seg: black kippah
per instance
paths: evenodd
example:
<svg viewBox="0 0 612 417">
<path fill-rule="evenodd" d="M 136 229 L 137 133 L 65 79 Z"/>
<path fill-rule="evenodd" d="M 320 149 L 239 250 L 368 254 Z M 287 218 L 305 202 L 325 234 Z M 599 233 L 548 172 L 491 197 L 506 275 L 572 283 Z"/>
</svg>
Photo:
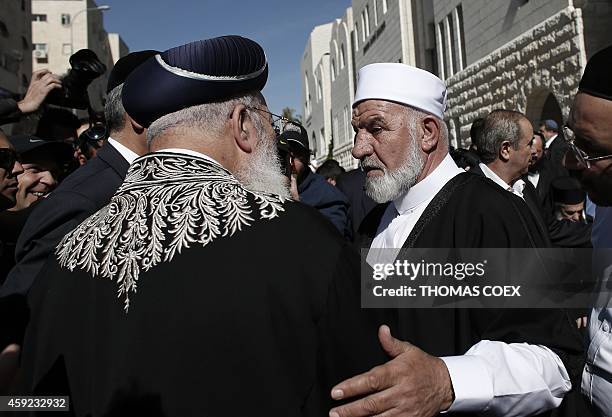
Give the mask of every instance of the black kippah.
<svg viewBox="0 0 612 417">
<path fill-rule="evenodd" d="M 585 200 L 585 192 L 582 188 L 580 182 L 576 179 L 572 177 L 560 177 L 553 180 L 551 185 L 553 193 L 553 199 L 555 203 L 568 204 L 579 204 Z"/>
<path fill-rule="evenodd" d="M 131 72 L 149 58 L 159 53 L 159 51 L 151 50 L 132 52 L 118 60 L 115 64 L 109 76 L 107 87 L 107 94 L 112 90 L 124 82 Z"/>
<path fill-rule="evenodd" d="M 122 99 L 125 110 L 133 119 L 144 127 L 148 127 L 154 121 L 163 116 L 191 106 L 225 100 L 252 91 L 261 91 L 267 82 L 268 67 L 264 51 L 260 45 L 249 39 L 238 36 L 224 36 L 216 38 L 198 41 L 170 49 L 148 60 L 129 75 L 124 85 Z"/>
<path fill-rule="evenodd" d="M 588 62 L 579 86 L 579 91 L 608 100 L 612 100 L 612 45 L 594 54 Z"/>
</svg>

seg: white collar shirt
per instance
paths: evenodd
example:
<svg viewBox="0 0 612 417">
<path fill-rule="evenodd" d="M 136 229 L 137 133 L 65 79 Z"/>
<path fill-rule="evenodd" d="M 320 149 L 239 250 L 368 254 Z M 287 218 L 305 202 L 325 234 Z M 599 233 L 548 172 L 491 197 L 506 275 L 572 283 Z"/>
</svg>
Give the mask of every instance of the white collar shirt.
<svg viewBox="0 0 612 417">
<path fill-rule="evenodd" d="M 554 140 L 558 137 L 558 135 L 554 135 L 554 136 L 550 138 L 545 141 L 545 149 L 549 149 L 549 148 Z"/>
<path fill-rule="evenodd" d="M 458 174 L 466 172 L 457 166 L 451 156 L 447 155 L 436 169 L 430 174 L 392 202 L 387 208 L 382 218 L 375 237 L 372 242 L 370 250 L 366 259 L 369 264 L 393 262 L 410 233 L 430 202 L 447 183 Z"/>
<path fill-rule="evenodd" d="M 130 164 L 136 159 L 140 156 L 116 140 L 109 136 L 108 141 L 121 155 L 126 161 Z"/>
<path fill-rule="evenodd" d="M 511 186 L 504 181 L 493 171 L 489 167 L 482 163 L 480 163 L 479 166 L 486 177 L 490 179 L 498 185 L 507 191 L 511 192 L 524 200 L 523 192 L 526 184 L 523 180 L 519 179 Z"/>
</svg>

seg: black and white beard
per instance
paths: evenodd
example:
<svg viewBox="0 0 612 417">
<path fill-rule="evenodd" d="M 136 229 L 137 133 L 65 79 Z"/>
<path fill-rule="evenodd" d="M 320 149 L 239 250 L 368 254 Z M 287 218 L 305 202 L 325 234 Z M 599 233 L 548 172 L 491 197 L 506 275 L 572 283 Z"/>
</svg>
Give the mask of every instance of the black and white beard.
<svg viewBox="0 0 612 417">
<path fill-rule="evenodd" d="M 239 168 L 235 174 L 236 178 L 240 181 L 245 188 L 251 191 L 275 194 L 287 199 L 291 196 L 287 179 L 282 173 L 279 159 L 277 154 L 276 143 L 274 137 L 267 136 L 260 136 L 260 139 L 248 162 Z"/>
<path fill-rule="evenodd" d="M 408 191 L 416 182 L 423 169 L 425 162 L 425 158 L 419 151 L 417 144 L 413 143 L 405 161 L 400 167 L 395 170 L 391 171 L 386 168 L 373 156 L 365 157 L 361 162 L 362 169 L 370 167 L 380 169 L 384 172 L 382 176 L 371 177 L 367 176 L 365 183 L 365 191 L 367 195 L 379 204 L 394 200 Z"/>
</svg>

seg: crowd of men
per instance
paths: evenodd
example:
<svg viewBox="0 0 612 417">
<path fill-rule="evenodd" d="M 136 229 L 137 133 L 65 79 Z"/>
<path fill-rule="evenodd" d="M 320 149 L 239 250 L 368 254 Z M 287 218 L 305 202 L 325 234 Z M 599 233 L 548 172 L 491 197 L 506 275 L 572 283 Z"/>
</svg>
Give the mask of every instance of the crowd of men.
<svg viewBox="0 0 612 417">
<path fill-rule="evenodd" d="M 599 306 L 593 310 L 539 309 L 362 309 L 360 271 L 378 262 L 382 249 L 421 248 L 612 248 L 612 46 L 590 58 L 567 121 L 547 119 L 533 123 L 516 109 L 495 109 L 472 123 L 470 149 L 452 149 L 444 116 L 447 94 L 444 82 L 429 72 L 405 64 L 377 63 L 360 68 L 351 119 L 355 135 L 352 153 L 361 167 L 347 172 L 335 160 L 327 160 L 314 172 L 306 129 L 297 122 L 272 115 L 261 92 L 268 78 L 268 63 L 260 44 L 237 35 L 191 42 L 165 51 L 136 51 L 119 60 L 110 73 L 104 114 L 80 120 L 67 110 L 45 104 L 46 94 L 61 87 L 61 79 L 47 71 L 36 72 L 24 99 L 0 102 L 0 123 L 12 122 L 31 114 L 42 115 L 34 134 L 0 135 L 0 395 L 67 395 L 72 415 L 109 416 L 113 415 L 434 416 L 440 413 L 499 416 L 612 416 L 612 309 Z"/>
</svg>

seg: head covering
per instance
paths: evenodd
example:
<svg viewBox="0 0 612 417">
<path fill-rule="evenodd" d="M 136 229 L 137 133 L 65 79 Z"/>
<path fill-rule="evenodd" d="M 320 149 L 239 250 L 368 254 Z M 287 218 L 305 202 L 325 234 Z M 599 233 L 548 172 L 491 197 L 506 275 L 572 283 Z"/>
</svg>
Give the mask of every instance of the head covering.
<svg viewBox="0 0 612 417">
<path fill-rule="evenodd" d="M 443 119 L 446 106 L 447 91 L 444 82 L 434 75 L 427 71 L 401 63 L 377 63 L 365 66 L 359 70 L 356 92 L 353 107 L 363 100 L 373 99 L 393 101 L 411 106 Z"/>
<path fill-rule="evenodd" d="M 556 179 L 552 182 L 553 198 L 555 203 L 572 205 L 582 203 L 585 199 L 585 193 L 582 188 L 580 182 L 576 179 L 572 177 L 561 177 Z"/>
<path fill-rule="evenodd" d="M 131 72 L 148 59 L 161 52 L 152 50 L 145 50 L 130 53 L 117 61 L 114 66 L 109 75 L 106 92 L 108 93 L 115 88 L 123 83 Z"/>
<path fill-rule="evenodd" d="M 8 138 L 18 154 L 27 161 L 28 155 L 33 155 L 35 150 L 37 155 L 43 154 L 56 161 L 62 163 L 71 159 L 73 155 L 73 150 L 71 146 L 64 142 L 44 139 L 31 135 L 14 135 Z"/>
<path fill-rule="evenodd" d="M 582 78 L 579 85 L 579 91 L 590 95 L 609 100 L 612 100 L 612 45 L 594 54 L 589 60 Z"/>
<path fill-rule="evenodd" d="M 293 123 L 295 126 L 299 127 L 299 131 L 291 129 L 285 131 L 278 136 L 278 139 L 287 143 L 291 151 L 298 152 L 310 152 L 308 137 L 307 133 L 304 127 L 298 124 Z"/>
<path fill-rule="evenodd" d="M 543 120 L 541 124 L 544 125 L 547 130 L 558 131 L 558 126 L 557 122 L 551 119 Z"/>
<path fill-rule="evenodd" d="M 261 91 L 266 84 L 268 73 L 268 64 L 262 47 L 252 40 L 238 36 L 223 36 L 210 39 L 198 41 L 170 49 L 147 60 L 128 76 L 123 86 L 122 99 L 125 110 L 133 119 L 144 127 L 148 127 L 152 122 L 165 115 L 193 106 L 223 100 L 252 91 Z"/>
</svg>

